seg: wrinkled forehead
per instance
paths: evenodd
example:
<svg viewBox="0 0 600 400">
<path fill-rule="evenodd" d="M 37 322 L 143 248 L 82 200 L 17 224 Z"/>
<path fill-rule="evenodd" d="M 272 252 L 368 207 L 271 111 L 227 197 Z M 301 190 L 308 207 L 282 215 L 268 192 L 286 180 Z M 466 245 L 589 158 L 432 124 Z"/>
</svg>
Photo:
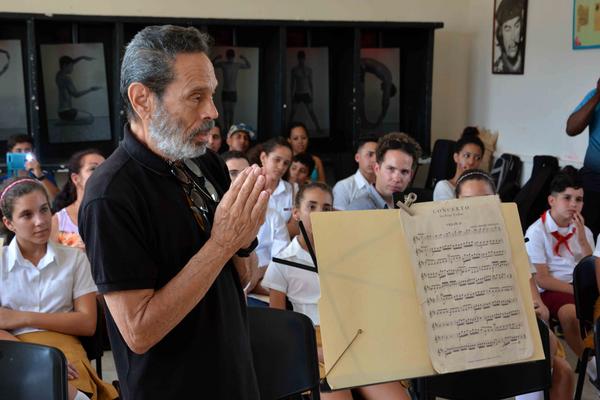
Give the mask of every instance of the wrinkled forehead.
<svg viewBox="0 0 600 400">
<path fill-rule="evenodd" d="M 212 63 L 205 53 L 199 52 L 193 53 L 181 53 L 176 56 L 173 64 L 174 80 L 170 85 L 187 92 L 200 91 L 207 91 L 214 92 L 218 84 Z"/>
</svg>

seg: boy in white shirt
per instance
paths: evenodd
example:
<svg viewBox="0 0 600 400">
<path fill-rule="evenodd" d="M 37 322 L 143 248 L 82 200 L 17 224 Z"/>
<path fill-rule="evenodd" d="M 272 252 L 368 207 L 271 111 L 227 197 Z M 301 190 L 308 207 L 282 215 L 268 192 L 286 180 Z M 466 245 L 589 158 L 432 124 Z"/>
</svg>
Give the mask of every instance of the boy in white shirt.
<svg viewBox="0 0 600 400">
<path fill-rule="evenodd" d="M 350 203 L 357 197 L 367 191 L 368 186 L 375 183 L 375 173 L 373 167 L 376 162 L 376 158 L 377 136 L 366 136 L 358 139 L 355 156 L 355 160 L 358 164 L 358 168 L 355 174 L 337 182 L 333 188 L 334 202 L 334 206 L 336 210 L 345 210 Z"/>
<path fill-rule="evenodd" d="M 527 229 L 526 235 L 527 239 L 526 248 L 531 262 L 535 268 L 535 279 L 541 293 L 541 298 L 548 308 L 551 316 L 559 320 L 567 343 L 578 356 L 582 354 L 584 346 L 579 332 L 579 322 L 576 316 L 573 293 L 572 278 L 574 267 L 582 258 L 591 254 L 594 243 L 592 232 L 585 226 L 581 213 L 584 193 L 576 171 L 573 167 L 566 167 L 554 178 L 551 184 L 551 193 L 548 199 L 550 210 L 544 212 L 540 218 Z"/>
</svg>

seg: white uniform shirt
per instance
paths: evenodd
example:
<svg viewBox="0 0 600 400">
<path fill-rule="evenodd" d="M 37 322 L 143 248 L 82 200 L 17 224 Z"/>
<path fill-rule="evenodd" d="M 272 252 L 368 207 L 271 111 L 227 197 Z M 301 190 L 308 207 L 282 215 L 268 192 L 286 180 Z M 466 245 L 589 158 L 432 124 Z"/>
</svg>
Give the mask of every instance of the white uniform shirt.
<svg viewBox="0 0 600 400">
<path fill-rule="evenodd" d="M 557 231 L 564 236 L 572 232 L 575 227 L 572 223 L 567 227 L 559 227 L 550 215 L 550 211 L 546 211 L 546 220 L 544 224 L 541 218 L 532 224 L 527 230 L 525 236 L 529 239 L 526 243 L 526 248 L 531 264 L 546 264 L 552 276 L 561 281 L 569 283 L 572 282 L 572 278 L 573 270 L 577 263 L 585 256 L 576 238 L 576 234 L 571 237 L 568 242 L 571 252 L 568 251 L 564 245 L 560 245 L 559 256 L 555 255 L 553 249 L 557 241 L 551 234 L 551 232 Z M 588 241 L 593 248 L 594 242 L 592 233 L 589 228 L 585 227 L 586 235 Z"/>
<path fill-rule="evenodd" d="M 273 256 L 274 256 L 284 249 L 290 242 L 289 234 L 286 223 L 280 213 L 276 212 L 274 209 L 269 208 L 266 214 L 265 221 L 259 230 L 258 235 L 258 240 L 259 244 L 255 250 L 258 258 L 258 267 L 267 267 Z"/>
<path fill-rule="evenodd" d="M 90 264 L 84 252 L 77 249 L 48 242 L 46 254 L 38 263 L 37 267 L 23 257 L 17 244 L 17 240 L 13 239 L 9 246 L 1 248 L 0 263 L 0 307 L 8 308 L 13 310 L 46 313 L 70 312 L 74 310 L 74 300 L 84 295 L 98 291 L 92 279 Z M 40 329 L 29 327 L 14 330 L 10 333 L 17 335 L 30 332 L 40 331 Z"/>
<path fill-rule="evenodd" d="M 346 210 L 349 204 L 356 198 L 366 192 L 369 185 L 367 180 L 358 169 L 355 174 L 348 177 L 336 183 L 333 188 L 334 204 L 334 208 L 337 210 Z"/>
<path fill-rule="evenodd" d="M 442 180 L 437 182 L 434 189 L 433 196 L 433 200 L 436 201 L 442 200 L 455 199 L 456 197 L 455 187 L 447 180 Z"/>
<path fill-rule="evenodd" d="M 319 325 L 318 303 L 320 296 L 320 287 L 319 278 L 317 273 L 281 264 L 273 262 L 271 262 L 268 267 L 262 282 L 262 286 L 285 293 L 292 304 L 294 311 L 307 315 L 312 321 L 314 325 Z M 286 260 L 294 261 L 308 266 L 315 267 L 309 253 L 301 247 L 296 236 L 290 243 L 277 257 Z"/>
<path fill-rule="evenodd" d="M 294 186 L 285 180 L 281 179 L 279 183 L 273 192 L 270 197 L 268 206 L 278 212 L 283 218 L 286 223 L 290 220 L 292 212 L 293 200 L 294 195 L 297 191 L 294 184 Z"/>
<path fill-rule="evenodd" d="M 596 247 L 593 253 L 594 256 L 599 257 L 600 257 L 600 233 L 596 241 Z"/>
</svg>

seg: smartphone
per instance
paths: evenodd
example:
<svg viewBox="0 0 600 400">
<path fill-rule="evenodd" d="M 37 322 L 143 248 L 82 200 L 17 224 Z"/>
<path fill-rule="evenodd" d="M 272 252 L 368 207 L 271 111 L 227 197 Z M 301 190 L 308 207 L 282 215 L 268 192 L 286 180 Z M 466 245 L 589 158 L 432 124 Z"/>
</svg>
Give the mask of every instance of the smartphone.
<svg viewBox="0 0 600 400">
<path fill-rule="evenodd" d="M 34 159 L 34 155 L 31 153 L 6 153 L 6 159 L 7 171 L 9 176 L 16 175 L 18 170 L 25 170 L 25 163 Z"/>
</svg>

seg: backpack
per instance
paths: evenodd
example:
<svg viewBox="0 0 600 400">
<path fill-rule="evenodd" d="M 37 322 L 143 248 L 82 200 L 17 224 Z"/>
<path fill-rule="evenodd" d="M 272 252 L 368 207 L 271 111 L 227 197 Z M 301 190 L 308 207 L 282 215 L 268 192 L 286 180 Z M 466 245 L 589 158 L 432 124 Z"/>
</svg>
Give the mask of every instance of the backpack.
<svg viewBox="0 0 600 400">
<path fill-rule="evenodd" d="M 531 176 L 527 182 L 515 197 L 514 200 L 517 205 L 523 232 L 534 222 L 538 219 L 541 214 L 548 208 L 547 198 L 550 193 L 550 185 L 553 178 L 559 169 L 558 159 L 553 156 L 535 156 Z"/>
<path fill-rule="evenodd" d="M 425 185 L 425 188 L 433 190 L 438 181 L 452 178 L 455 173 L 456 167 L 453 158 L 455 142 L 454 140 L 439 139 L 435 142 L 431 156 L 431 161 Z"/>
<path fill-rule="evenodd" d="M 501 201 L 506 202 L 512 201 L 519 191 L 520 189 L 520 178 L 522 167 L 522 163 L 519 157 L 515 155 L 505 153 L 495 160 L 491 173 L 492 178 L 496 186 L 497 192 L 500 197 Z"/>
</svg>

